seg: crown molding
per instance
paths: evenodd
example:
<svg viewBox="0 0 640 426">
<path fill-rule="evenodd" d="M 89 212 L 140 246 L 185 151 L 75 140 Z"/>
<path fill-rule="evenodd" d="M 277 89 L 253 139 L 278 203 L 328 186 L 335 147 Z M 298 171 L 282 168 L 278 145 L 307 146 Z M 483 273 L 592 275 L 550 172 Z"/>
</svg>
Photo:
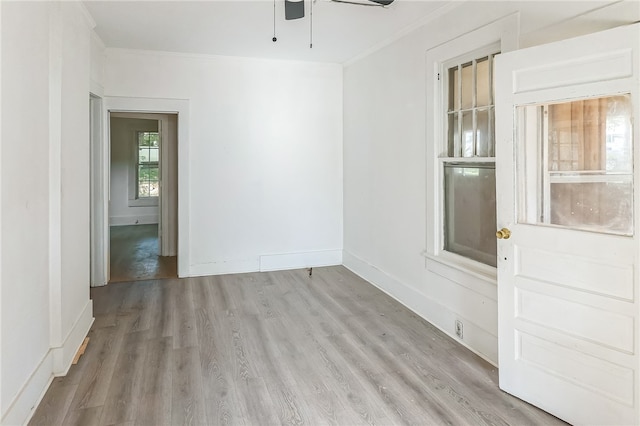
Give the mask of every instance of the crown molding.
<svg viewBox="0 0 640 426">
<path fill-rule="evenodd" d="M 385 40 L 369 48 L 361 53 L 346 61 L 342 65 L 347 67 L 380 50 L 420 28 L 436 20 L 458 8 L 466 2 L 453 0 L 434 10 L 427 15 L 408 26 L 404 28 Z"/>
</svg>

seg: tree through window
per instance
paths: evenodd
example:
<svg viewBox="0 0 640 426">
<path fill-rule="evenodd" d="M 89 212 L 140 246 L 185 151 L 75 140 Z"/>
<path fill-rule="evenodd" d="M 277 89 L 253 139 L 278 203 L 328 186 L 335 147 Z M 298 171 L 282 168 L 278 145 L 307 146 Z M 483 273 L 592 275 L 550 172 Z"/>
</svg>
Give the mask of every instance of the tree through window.
<svg viewBox="0 0 640 426">
<path fill-rule="evenodd" d="M 138 132 L 137 143 L 137 160 L 136 164 L 137 180 L 137 194 L 136 198 L 150 198 L 159 196 L 159 132 L 142 132 Z"/>
</svg>

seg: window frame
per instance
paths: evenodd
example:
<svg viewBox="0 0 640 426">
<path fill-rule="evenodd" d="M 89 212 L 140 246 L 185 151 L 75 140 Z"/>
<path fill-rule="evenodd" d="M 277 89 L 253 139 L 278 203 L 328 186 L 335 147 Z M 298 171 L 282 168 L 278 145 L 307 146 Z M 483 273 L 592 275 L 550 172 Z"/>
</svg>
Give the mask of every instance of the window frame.
<svg viewBox="0 0 640 426">
<path fill-rule="evenodd" d="M 438 160 L 439 164 L 441 198 L 440 223 L 440 241 L 439 248 L 441 255 L 452 261 L 458 262 L 468 268 L 473 268 L 485 274 L 491 274 L 495 266 L 490 265 L 444 248 L 446 244 L 446 205 L 445 168 L 449 165 L 457 164 L 464 168 L 463 164 L 474 165 L 483 165 L 492 166 L 495 176 L 495 122 L 489 126 L 494 135 L 494 145 L 488 152 L 494 156 L 475 156 L 465 157 L 463 152 L 462 141 L 459 148 L 461 156 L 449 156 L 449 116 L 451 112 L 449 105 L 450 85 L 449 70 L 457 65 L 461 71 L 463 65 L 469 63 L 475 63 L 478 59 L 489 58 L 493 60 L 495 56 L 499 54 L 499 43 L 494 43 L 466 53 L 441 63 L 440 80 L 440 89 L 443 102 L 440 119 L 443 131 L 440 140 L 435 142 L 440 144 Z M 467 110 L 474 111 L 481 109 L 476 105 L 476 80 L 474 77 L 473 85 L 472 108 L 463 108 L 462 100 L 460 100 L 459 110 L 452 110 L 457 114 Z M 494 93 L 490 93 L 490 103 L 485 107 L 495 115 Z M 462 120 L 458 119 L 458 133 L 461 139 Z M 489 78 L 493 79 L 493 64 L 489 73 Z M 473 114 L 473 127 L 475 132 L 476 126 L 475 114 Z M 474 143 L 473 151 L 476 151 L 477 143 Z M 492 116 L 490 113 L 489 118 L 489 124 Z"/>
<path fill-rule="evenodd" d="M 466 282 L 459 271 L 496 285 L 497 268 L 445 250 L 444 249 L 444 166 L 446 162 L 493 163 L 497 169 L 498 165 L 495 157 L 448 157 L 448 137 L 447 133 L 448 107 L 448 71 L 450 67 L 499 52 L 506 52 L 517 49 L 519 26 L 517 15 L 510 15 L 506 17 L 435 47 L 427 52 L 427 84 L 433 83 L 431 97 L 427 103 L 427 165 L 426 212 L 427 218 L 426 237 L 427 247 L 423 254 L 426 258 L 426 267 L 430 270 L 458 282 Z M 498 53 L 494 58 L 500 58 Z"/>
<path fill-rule="evenodd" d="M 158 182 L 160 182 L 160 170 L 161 140 L 161 135 L 159 131 L 147 130 L 135 130 L 133 138 L 134 143 L 132 145 L 130 166 L 129 193 L 129 198 L 128 203 L 129 207 L 153 207 L 159 205 L 159 196 L 139 197 L 139 138 L 141 133 L 157 133 L 159 138 L 158 154 L 159 156 L 157 164 L 158 170 Z"/>
</svg>

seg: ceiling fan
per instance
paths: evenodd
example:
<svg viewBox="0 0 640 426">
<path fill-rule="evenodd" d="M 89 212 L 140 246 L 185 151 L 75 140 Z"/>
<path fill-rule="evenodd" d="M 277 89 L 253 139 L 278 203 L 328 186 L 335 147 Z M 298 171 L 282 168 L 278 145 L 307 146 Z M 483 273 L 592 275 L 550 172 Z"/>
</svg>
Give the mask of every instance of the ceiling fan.
<svg viewBox="0 0 640 426">
<path fill-rule="evenodd" d="M 303 18 L 305 15 L 304 6 L 305 0 L 284 0 L 285 10 L 285 20 L 293 20 Z M 362 6 L 387 7 L 396 0 L 327 0 L 331 2 L 349 4 Z M 313 5 L 318 0 L 310 0 L 310 12 L 311 16 L 310 23 L 310 40 L 309 47 L 313 48 Z M 276 33 L 276 0 L 273 0 L 274 9 L 273 16 L 273 21 L 274 31 L 272 40 L 275 44 L 277 40 Z"/>
<path fill-rule="evenodd" d="M 304 17 L 304 1 L 300 0 L 285 0 L 285 19 L 290 20 L 299 19 Z M 330 0 L 331 2 L 357 5 L 362 6 L 385 7 L 390 5 L 395 0 Z M 312 7 L 315 0 L 312 0 Z"/>
</svg>

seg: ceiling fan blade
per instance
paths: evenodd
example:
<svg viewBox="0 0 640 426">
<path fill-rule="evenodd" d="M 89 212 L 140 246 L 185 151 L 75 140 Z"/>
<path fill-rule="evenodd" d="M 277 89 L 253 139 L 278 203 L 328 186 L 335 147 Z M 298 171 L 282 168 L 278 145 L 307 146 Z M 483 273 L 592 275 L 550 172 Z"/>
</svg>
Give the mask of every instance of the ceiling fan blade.
<svg viewBox="0 0 640 426">
<path fill-rule="evenodd" d="M 304 1 L 295 1 L 285 0 L 285 19 L 290 20 L 299 19 L 304 17 Z"/>
<path fill-rule="evenodd" d="M 385 7 L 391 4 L 395 0 L 329 0 L 330 2 L 349 4 L 361 6 L 380 7 Z"/>
</svg>

